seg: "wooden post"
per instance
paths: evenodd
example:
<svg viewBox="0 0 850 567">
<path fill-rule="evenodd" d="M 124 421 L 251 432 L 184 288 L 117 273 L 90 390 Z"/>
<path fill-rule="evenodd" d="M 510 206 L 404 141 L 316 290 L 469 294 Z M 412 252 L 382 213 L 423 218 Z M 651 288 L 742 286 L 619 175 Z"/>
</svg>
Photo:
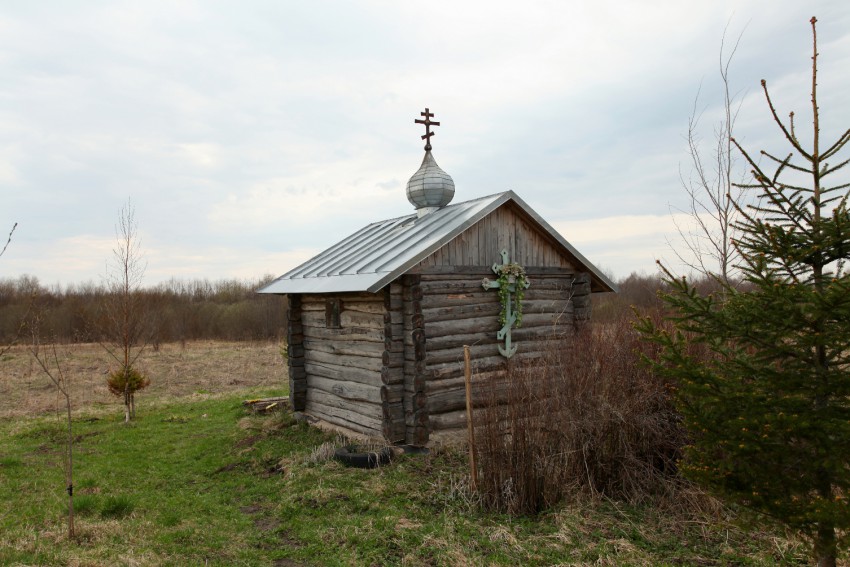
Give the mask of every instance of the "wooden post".
<svg viewBox="0 0 850 567">
<path fill-rule="evenodd" d="M 473 491 L 477 491 L 477 469 L 475 459 L 475 442 L 473 418 L 472 410 L 473 406 L 472 400 L 471 379 L 470 347 L 464 344 L 465 389 L 466 387 L 466 403 L 467 423 L 469 442 L 470 487 Z"/>
</svg>

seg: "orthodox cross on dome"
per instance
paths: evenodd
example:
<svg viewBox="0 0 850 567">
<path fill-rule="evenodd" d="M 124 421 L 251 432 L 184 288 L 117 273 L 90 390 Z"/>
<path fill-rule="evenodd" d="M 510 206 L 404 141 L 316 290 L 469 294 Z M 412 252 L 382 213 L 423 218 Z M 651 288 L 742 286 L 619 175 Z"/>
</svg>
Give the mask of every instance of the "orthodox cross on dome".
<svg viewBox="0 0 850 567">
<path fill-rule="evenodd" d="M 424 124 L 426 128 L 426 134 L 421 136 L 421 139 L 426 140 L 426 145 L 424 149 L 429 152 L 432 148 L 430 142 L 430 137 L 436 134 L 430 131 L 430 126 L 439 126 L 440 122 L 431 121 L 430 118 L 434 117 L 434 113 L 430 113 L 429 108 L 426 107 L 425 112 L 420 112 L 421 117 L 422 115 L 426 119 L 415 119 L 415 123 L 420 124 Z"/>
</svg>

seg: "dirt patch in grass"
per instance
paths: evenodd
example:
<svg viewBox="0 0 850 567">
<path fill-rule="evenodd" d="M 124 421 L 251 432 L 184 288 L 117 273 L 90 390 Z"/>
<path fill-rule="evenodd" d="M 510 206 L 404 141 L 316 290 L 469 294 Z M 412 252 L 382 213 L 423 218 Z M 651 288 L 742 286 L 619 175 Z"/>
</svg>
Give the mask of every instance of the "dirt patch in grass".
<svg viewBox="0 0 850 567">
<path fill-rule="evenodd" d="M 199 341 L 186 343 L 184 348 L 180 343 L 163 344 L 157 352 L 150 348 L 143 352 L 137 363 L 139 369 L 151 379 L 151 385 L 136 396 L 137 411 L 144 411 L 144 405 L 173 400 L 180 397 L 227 393 L 248 388 L 277 388 L 286 384 L 286 367 L 277 342 L 245 342 Z M 36 415 L 55 410 L 60 402 L 53 386 L 23 346 L 17 346 L 8 352 L 0 369 L 0 418 Z M 100 345 L 93 344 L 58 345 L 58 354 L 63 371 L 71 380 L 72 401 L 75 411 L 113 406 L 120 411 L 122 403 L 120 399 L 110 394 L 106 385 L 107 374 L 115 368 L 115 363 Z"/>
</svg>

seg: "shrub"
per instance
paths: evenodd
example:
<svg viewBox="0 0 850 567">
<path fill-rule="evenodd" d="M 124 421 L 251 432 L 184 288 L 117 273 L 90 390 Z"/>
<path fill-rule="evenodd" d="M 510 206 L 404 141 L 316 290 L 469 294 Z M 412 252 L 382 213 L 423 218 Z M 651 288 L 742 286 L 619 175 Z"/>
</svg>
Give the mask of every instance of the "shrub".
<svg viewBox="0 0 850 567">
<path fill-rule="evenodd" d="M 107 386 L 110 392 L 116 396 L 123 396 L 125 393 L 125 388 L 131 394 L 144 388 L 150 384 L 150 379 L 134 368 L 130 367 L 125 370 L 124 368 L 119 369 L 111 373 L 107 379 Z M 129 381 L 129 388 L 126 387 Z"/>
<path fill-rule="evenodd" d="M 484 390 L 485 407 L 475 414 L 479 475 L 479 489 L 484 503 L 489 507 L 517 514 L 534 514 L 562 500 L 572 491 L 584 489 L 611 497 L 637 502 L 658 494 L 676 475 L 676 463 L 686 439 L 678 417 L 672 406 L 667 383 L 640 362 L 640 353 L 653 355 L 632 328 L 631 317 L 624 315 L 611 324 L 583 327 L 555 349 L 544 363 L 511 366 L 503 379 L 477 385 Z"/>
</svg>

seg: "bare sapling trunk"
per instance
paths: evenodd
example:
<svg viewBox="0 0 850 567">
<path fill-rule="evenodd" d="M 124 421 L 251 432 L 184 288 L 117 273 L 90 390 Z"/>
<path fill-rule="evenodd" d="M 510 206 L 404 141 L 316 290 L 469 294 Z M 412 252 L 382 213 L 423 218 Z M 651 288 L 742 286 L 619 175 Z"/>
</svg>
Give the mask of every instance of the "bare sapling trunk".
<svg viewBox="0 0 850 567">
<path fill-rule="evenodd" d="M 73 450 L 74 442 L 72 420 L 72 407 L 70 395 L 70 383 L 68 375 L 63 371 L 55 343 L 51 343 L 49 352 L 45 354 L 41 352 L 40 345 L 38 317 L 34 317 L 31 329 L 32 333 L 32 342 L 29 350 L 43 371 L 54 385 L 64 400 L 65 415 L 67 426 L 67 439 L 64 462 L 65 468 L 66 491 L 68 496 L 68 537 L 72 540 L 75 536 L 73 490 Z"/>
</svg>

